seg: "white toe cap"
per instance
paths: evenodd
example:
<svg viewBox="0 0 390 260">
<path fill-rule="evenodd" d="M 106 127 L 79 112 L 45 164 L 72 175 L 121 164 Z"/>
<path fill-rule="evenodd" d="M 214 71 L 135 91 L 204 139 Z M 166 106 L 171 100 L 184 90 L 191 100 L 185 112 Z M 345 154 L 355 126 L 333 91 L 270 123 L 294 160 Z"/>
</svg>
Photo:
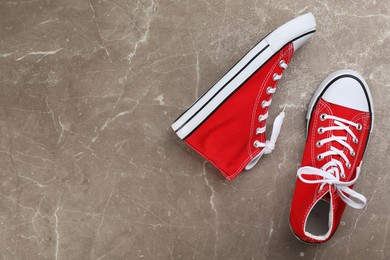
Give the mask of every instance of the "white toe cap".
<svg viewBox="0 0 390 260">
<path fill-rule="evenodd" d="M 358 79 L 351 75 L 337 79 L 328 87 L 324 94 L 322 98 L 328 102 L 342 106 L 366 112 L 369 112 L 369 101 L 367 96 L 364 90 L 365 87 L 363 82 L 359 82 Z"/>
</svg>

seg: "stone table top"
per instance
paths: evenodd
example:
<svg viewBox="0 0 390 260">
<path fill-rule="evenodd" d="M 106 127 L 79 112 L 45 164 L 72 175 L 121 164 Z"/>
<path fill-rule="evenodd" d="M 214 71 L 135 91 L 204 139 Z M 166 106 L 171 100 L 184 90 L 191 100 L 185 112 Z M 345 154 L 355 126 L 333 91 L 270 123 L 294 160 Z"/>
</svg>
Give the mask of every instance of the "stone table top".
<svg viewBox="0 0 390 260">
<path fill-rule="evenodd" d="M 389 160 L 390 118 L 390 1 L 289 0 L 285 1 L 186 0 L 2 0 L 0 7 L 0 259 L 264 259 L 390 259 L 390 165 Z M 272 30 L 287 21 L 305 12 L 312 12 L 317 20 L 317 34 L 296 53 L 279 86 L 270 109 L 271 119 L 286 105 L 286 118 L 275 151 L 260 160 L 257 166 L 230 183 L 211 165 L 189 148 L 172 132 L 170 125 L 195 99 L 201 95 L 256 43 Z M 356 189 L 368 198 L 368 206 L 362 210 L 346 209 L 339 230 L 329 242 L 315 246 L 306 245 L 294 238 L 289 229 L 288 217 L 292 194 L 305 143 L 305 112 L 312 95 L 324 78 L 333 71 L 346 68 L 354 69 L 363 75 L 372 90 L 375 107 L 375 126 Z"/>
</svg>

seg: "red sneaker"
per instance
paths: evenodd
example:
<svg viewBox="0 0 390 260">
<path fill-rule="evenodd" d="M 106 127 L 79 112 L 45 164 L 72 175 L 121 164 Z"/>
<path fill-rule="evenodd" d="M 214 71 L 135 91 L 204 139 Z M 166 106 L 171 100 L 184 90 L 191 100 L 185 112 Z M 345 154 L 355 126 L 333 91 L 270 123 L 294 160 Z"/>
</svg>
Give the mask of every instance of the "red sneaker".
<svg viewBox="0 0 390 260">
<path fill-rule="evenodd" d="M 293 232 L 301 241 L 312 243 L 319 243 L 327 241 L 335 232 L 338 226 L 346 205 L 359 209 L 363 208 L 366 203 L 366 198 L 352 189 L 360 174 L 362 158 L 373 126 L 374 119 L 372 98 L 367 84 L 359 74 L 350 70 L 340 70 L 330 75 L 319 87 L 309 105 L 307 116 L 308 124 L 308 130 L 307 141 L 302 161 L 302 166 L 298 171 L 297 180 L 290 213 L 290 225 Z"/>
<path fill-rule="evenodd" d="M 235 178 L 244 168 L 249 169 L 253 167 L 261 156 L 272 151 L 279 133 L 284 114 L 283 111 L 275 121 L 273 132 L 270 141 L 266 140 L 265 133 L 268 114 L 268 108 L 272 100 L 272 95 L 276 89 L 276 84 L 290 61 L 294 52 L 301 46 L 314 34 L 316 25 L 313 14 L 309 13 L 298 17 L 281 26 L 267 36 L 255 46 L 216 83 L 175 121 L 172 126 L 177 135 L 200 154 L 216 166 L 229 181 Z"/>
</svg>

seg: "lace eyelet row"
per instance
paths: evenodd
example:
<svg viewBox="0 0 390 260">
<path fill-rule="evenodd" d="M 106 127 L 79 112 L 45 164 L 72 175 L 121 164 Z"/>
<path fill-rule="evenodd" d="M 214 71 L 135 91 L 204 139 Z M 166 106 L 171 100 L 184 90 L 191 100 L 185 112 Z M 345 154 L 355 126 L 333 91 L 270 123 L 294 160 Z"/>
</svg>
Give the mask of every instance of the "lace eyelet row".
<svg viewBox="0 0 390 260">
<path fill-rule="evenodd" d="M 261 108 L 263 109 L 271 105 L 272 101 L 272 97 L 268 100 L 263 100 L 261 103 Z M 266 90 L 266 95 L 270 95 L 276 92 L 276 87 L 268 86 Z M 285 60 L 280 60 L 279 64 L 279 68 L 286 69 L 288 66 Z M 272 81 L 277 81 L 281 79 L 282 75 L 283 74 L 280 74 L 274 73 L 272 77 Z M 268 112 L 258 117 L 258 121 L 259 123 L 267 119 L 268 115 Z M 261 128 L 256 128 L 256 135 L 258 135 L 265 132 L 265 127 Z M 261 142 L 257 140 L 256 139 L 252 145 L 256 148 L 260 148 L 261 146 Z"/>
<path fill-rule="evenodd" d="M 341 123 L 347 123 L 353 126 L 359 131 L 363 130 L 362 129 L 362 124 L 359 123 L 357 124 L 353 122 L 343 119 L 339 119 L 339 121 L 335 124 L 351 134 L 352 136 L 352 142 L 356 144 L 358 144 L 359 140 L 358 139 L 353 133 L 354 132 L 350 132 L 350 128 L 349 128 Z M 334 116 L 328 116 L 327 114 L 323 113 L 319 116 L 320 121 L 324 121 L 327 119 L 332 119 L 337 120 L 338 118 Z M 328 128 L 323 127 L 319 127 L 317 130 L 318 135 L 319 134 L 323 134 L 326 130 Z M 349 148 L 349 153 L 351 157 L 355 157 L 356 156 L 356 152 L 350 147 Z M 316 156 L 317 161 L 321 161 L 325 158 L 324 157 L 323 153 L 321 153 Z M 320 148 L 325 144 L 320 140 L 316 142 L 316 147 Z M 345 167 L 350 170 L 352 166 L 348 159 L 345 163 Z M 341 170 L 340 174 L 341 178 L 345 179 L 345 174 L 343 170 Z M 336 141 L 338 140 L 333 136 L 331 137 L 330 137 L 329 141 Z M 345 153 L 336 149 L 332 147 L 336 154 L 340 152 Z M 346 140 L 341 139 L 341 141 L 345 142 Z M 329 130 L 332 129 L 331 127 Z M 331 155 L 333 154 L 328 154 Z M 332 166 L 335 167 L 337 166 Z M 327 169 L 322 169 L 325 170 Z"/>
<path fill-rule="evenodd" d="M 279 67 L 283 69 L 287 69 L 288 65 L 287 64 L 284 60 L 281 60 L 279 63 Z"/>
</svg>

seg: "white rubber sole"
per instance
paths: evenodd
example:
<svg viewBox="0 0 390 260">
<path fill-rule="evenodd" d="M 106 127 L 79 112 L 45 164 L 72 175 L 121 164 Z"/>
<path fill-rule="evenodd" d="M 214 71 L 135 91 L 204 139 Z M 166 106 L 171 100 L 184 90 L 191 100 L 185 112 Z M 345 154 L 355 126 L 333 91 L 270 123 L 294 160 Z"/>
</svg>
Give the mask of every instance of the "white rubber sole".
<svg viewBox="0 0 390 260">
<path fill-rule="evenodd" d="M 344 70 L 339 70 L 331 74 L 323 81 L 314 94 L 309 104 L 306 117 L 307 121 L 307 134 L 308 132 L 309 126 L 312 113 L 313 110 L 315 105 L 324 92 L 327 87 L 335 80 L 344 76 L 352 76 L 360 80 L 364 87 L 366 95 L 367 95 L 371 111 L 372 118 L 371 123 L 370 133 L 372 133 L 374 124 L 374 108 L 371 93 L 367 84 L 361 75 L 354 71 L 352 70 L 346 69 Z"/>
<path fill-rule="evenodd" d="M 238 89 L 261 67 L 287 44 L 293 42 L 295 51 L 314 34 L 316 26 L 315 20 L 312 14 L 309 13 L 298 17 L 286 23 L 272 32 L 256 45 L 239 61 L 218 81 L 202 96 L 197 100 L 172 124 L 172 128 L 181 139 L 184 139 L 192 133 L 201 124 L 227 99 Z"/>
</svg>

